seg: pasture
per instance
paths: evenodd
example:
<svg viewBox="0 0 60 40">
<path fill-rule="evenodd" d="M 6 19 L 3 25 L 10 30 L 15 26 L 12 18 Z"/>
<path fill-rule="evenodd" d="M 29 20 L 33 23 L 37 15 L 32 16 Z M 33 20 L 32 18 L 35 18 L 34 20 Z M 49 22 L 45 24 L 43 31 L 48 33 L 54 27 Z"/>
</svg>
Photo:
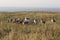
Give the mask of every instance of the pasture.
<svg viewBox="0 0 60 40">
<path fill-rule="evenodd" d="M 60 40 L 60 12 L 50 12 L 36 11 L 22 11 L 20 12 L 0 12 L 0 40 Z M 21 20 L 25 18 L 25 17 L 29 17 L 30 19 L 30 23 L 26 25 L 16 23 L 8 22 L 8 18 L 20 18 Z M 33 19 L 38 19 L 38 24 L 34 24 L 33 21 Z M 53 16 L 56 20 L 57 21 L 52 23 L 51 20 L 51 19 Z M 47 22 L 45 24 L 41 23 L 41 18 L 42 18 Z"/>
</svg>

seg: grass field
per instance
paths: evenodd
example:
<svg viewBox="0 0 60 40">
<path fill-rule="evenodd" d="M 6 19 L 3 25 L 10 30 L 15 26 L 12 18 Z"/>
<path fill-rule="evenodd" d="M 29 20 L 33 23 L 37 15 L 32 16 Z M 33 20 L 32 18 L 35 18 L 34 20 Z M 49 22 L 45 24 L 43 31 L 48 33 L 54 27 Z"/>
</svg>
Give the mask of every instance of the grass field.
<svg viewBox="0 0 60 40">
<path fill-rule="evenodd" d="M 47 12 L 39 11 L 41 12 L 37 11 L 30 11 L 28 12 L 22 11 L 20 12 L 0 12 L 0 40 L 60 40 L 60 12 Z M 9 17 L 10 18 L 16 18 L 25 19 L 23 18 L 27 17 L 31 18 L 31 23 L 27 25 L 20 24 L 9 22 L 7 21 Z M 36 19 L 34 18 L 38 19 L 38 24 L 34 25 L 36 24 L 32 23 L 33 19 Z M 56 20 L 57 21 L 53 23 L 50 21 L 53 16 L 54 16 Z M 46 19 L 46 23 L 44 24 L 40 22 L 41 20 L 42 17 L 45 21 Z"/>
</svg>

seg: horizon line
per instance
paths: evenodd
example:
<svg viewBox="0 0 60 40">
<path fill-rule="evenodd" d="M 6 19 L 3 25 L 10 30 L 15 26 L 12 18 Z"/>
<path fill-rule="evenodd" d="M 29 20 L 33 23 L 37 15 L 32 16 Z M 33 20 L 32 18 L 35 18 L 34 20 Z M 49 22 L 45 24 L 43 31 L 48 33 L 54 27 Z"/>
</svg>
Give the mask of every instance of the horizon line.
<svg viewBox="0 0 60 40">
<path fill-rule="evenodd" d="M 60 11 L 60 8 L 51 8 L 47 7 L 49 8 L 43 7 L 0 7 L 0 11 Z"/>
</svg>

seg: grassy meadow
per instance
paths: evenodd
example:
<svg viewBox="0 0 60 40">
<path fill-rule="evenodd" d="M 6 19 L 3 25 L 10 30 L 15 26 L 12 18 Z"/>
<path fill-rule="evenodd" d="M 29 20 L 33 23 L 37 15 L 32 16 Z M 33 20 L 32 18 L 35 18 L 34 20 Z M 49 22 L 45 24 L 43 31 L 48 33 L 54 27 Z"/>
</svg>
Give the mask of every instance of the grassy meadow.
<svg viewBox="0 0 60 40">
<path fill-rule="evenodd" d="M 60 12 L 50 12 L 36 11 L 27 11 L 29 12 L 25 11 L 20 11 L 22 12 L 0 12 L 0 40 L 60 40 Z M 16 23 L 8 22 L 8 18 L 17 18 L 24 19 L 25 17 L 29 17 L 31 19 L 31 23 L 27 25 L 20 24 Z M 52 17 L 55 17 L 56 21 L 56 22 L 53 23 L 50 21 Z M 38 19 L 38 24 L 34 24 L 33 22 L 33 19 Z M 41 20 L 42 17 L 46 22 L 45 24 L 44 24 L 40 22 Z"/>
</svg>

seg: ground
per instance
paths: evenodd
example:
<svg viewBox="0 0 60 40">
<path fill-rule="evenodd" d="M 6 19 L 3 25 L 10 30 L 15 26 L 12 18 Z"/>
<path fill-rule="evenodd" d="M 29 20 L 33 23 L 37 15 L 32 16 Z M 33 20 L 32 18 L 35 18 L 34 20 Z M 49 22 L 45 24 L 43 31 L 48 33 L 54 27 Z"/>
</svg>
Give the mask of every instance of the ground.
<svg viewBox="0 0 60 40">
<path fill-rule="evenodd" d="M 0 40 L 60 40 L 60 12 L 50 12 L 36 11 L 27 11 L 29 12 L 25 11 L 22 11 L 18 12 L 0 12 Z M 27 25 L 20 24 L 16 23 L 8 22 L 8 18 L 17 18 L 24 19 L 25 17 L 29 17 L 31 19 L 31 23 Z M 50 21 L 53 16 L 56 20 L 57 21 L 53 23 Z M 38 24 L 34 24 L 33 22 L 33 19 L 38 19 Z M 41 20 L 42 17 L 46 22 L 45 24 L 44 24 L 40 22 Z"/>
</svg>

